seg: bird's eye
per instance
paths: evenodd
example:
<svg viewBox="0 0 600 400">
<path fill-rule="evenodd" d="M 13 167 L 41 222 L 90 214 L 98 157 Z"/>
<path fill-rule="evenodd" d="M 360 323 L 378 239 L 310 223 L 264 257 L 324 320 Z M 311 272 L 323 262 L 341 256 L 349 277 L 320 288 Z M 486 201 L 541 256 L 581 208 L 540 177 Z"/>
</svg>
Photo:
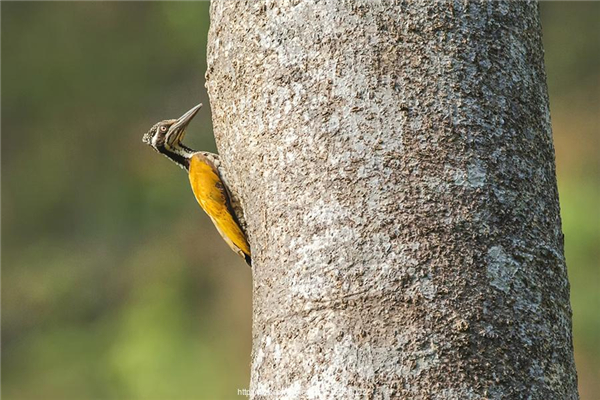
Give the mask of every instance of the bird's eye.
<svg viewBox="0 0 600 400">
<path fill-rule="evenodd" d="M 167 126 L 164 126 L 164 125 L 160 127 L 160 131 L 162 132 L 166 132 L 167 130 Z"/>
</svg>

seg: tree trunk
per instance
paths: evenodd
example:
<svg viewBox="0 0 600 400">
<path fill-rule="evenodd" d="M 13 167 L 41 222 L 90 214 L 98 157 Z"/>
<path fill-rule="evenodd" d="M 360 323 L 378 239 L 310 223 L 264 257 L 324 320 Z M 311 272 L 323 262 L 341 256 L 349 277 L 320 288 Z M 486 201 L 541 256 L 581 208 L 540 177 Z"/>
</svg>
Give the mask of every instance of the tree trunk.
<svg viewBox="0 0 600 400">
<path fill-rule="evenodd" d="M 254 308 L 251 392 L 254 398 L 573 399 L 578 398 L 572 348 L 569 290 L 564 257 L 540 25 L 536 2 L 433 2 L 327 1 L 237 2 L 221 0 L 212 3 L 207 77 L 215 134 L 227 177 L 244 205 L 253 257 Z"/>
</svg>

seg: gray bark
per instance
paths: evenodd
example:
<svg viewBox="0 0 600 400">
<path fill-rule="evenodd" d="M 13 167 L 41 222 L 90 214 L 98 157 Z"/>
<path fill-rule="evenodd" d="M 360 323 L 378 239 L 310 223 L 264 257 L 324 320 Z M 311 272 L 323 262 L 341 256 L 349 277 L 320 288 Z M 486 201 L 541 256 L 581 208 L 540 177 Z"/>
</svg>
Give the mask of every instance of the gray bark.
<svg viewBox="0 0 600 400">
<path fill-rule="evenodd" d="M 578 398 L 572 348 L 569 290 L 563 248 L 541 34 L 536 2 L 433 2 L 325 1 L 237 2 L 219 0 L 212 3 L 207 79 L 216 139 L 231 188 L 240 196 L 246 215 L 253 259 L 254 306 L 251 390 L 254 398 L 573 399 Z"/>
</svg>

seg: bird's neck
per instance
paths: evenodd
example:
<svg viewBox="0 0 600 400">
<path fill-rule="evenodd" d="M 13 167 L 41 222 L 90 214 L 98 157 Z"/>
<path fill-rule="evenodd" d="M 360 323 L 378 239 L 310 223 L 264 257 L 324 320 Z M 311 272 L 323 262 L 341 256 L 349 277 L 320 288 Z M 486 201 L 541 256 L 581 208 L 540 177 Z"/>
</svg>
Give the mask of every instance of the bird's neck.
<svg viewBox="0 0 600 400">
<path fill-rule="evenodd" d="M 181 144 L 176 147 L 172 148 L 163 148 L 161 152 L 163 154 L 183 169 L 187 171 L 189 170 L 190 162 L 191 157 L 197 152 L 193 150 L 184 145 Z"/>
</svg>

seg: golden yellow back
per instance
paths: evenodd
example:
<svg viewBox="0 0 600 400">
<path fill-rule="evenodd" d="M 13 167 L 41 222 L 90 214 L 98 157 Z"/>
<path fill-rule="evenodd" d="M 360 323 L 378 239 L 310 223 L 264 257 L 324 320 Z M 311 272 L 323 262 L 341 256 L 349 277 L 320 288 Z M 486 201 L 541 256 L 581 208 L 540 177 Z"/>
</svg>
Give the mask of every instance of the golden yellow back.
<svg viewBox="0 0 600 400">
<path fill-rule="evenodd" d="M 229 197 L 222 181 L 220 178 L 216 169 L 212 163 L 200 154 L 196 154 L 190 158 L 189 173 L 189 178 L 193 192 L 199 204 L 212 220 L 221 235 L 233 250 L 240 254 L 239 249 L 249 260 L 250 254 L 250 250 L 249 245 L 243 232 L 236 221 L 229 203 Z"/>
</svg>

